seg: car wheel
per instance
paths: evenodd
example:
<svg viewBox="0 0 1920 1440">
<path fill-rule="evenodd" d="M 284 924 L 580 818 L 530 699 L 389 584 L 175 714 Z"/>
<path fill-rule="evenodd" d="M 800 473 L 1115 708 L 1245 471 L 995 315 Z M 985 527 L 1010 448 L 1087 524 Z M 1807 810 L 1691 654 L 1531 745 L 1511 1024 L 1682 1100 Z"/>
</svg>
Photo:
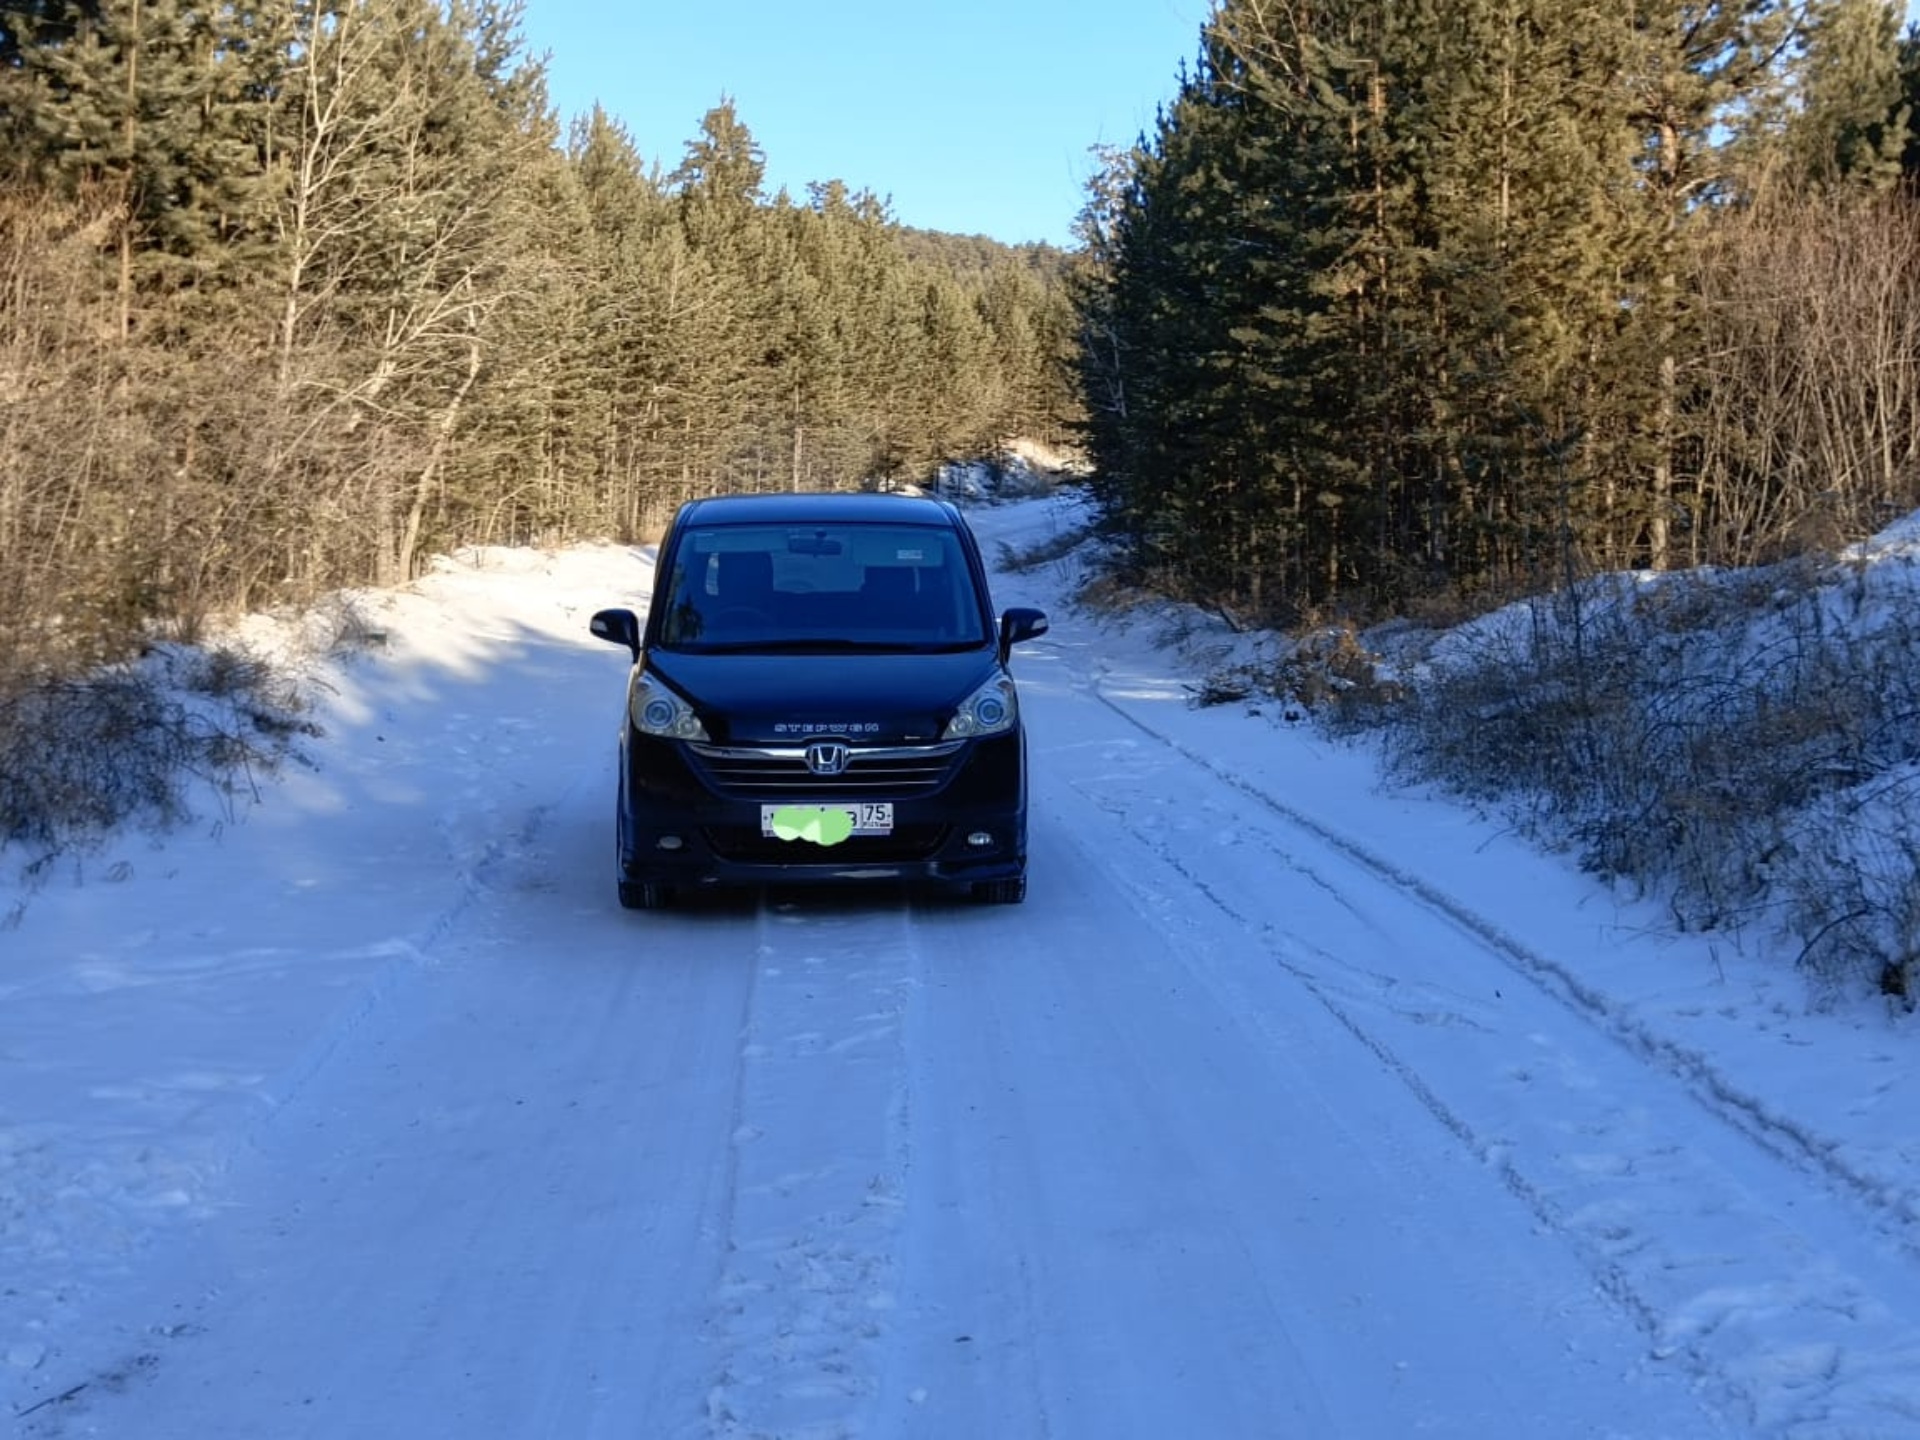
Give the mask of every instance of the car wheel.
<svg viewBox="0 0 1920 1440">
<path fill-rule="evenodd" d="M 1011 878 L 979 882 L 972 887 L 973 898 L 980 903 L 1002 905 L 1023 903 L 1026 893 L 1026 879 L 1024 875 Z"/>
<path fill-rule="evenodd" d="M 618 884 L 618 893 L 621 906 L 629 910 L 655 910 L 665 908 L 671 904 L 674 898 L 673 888 L 656 882 L 634 882 L 622 880 Z"/>
</svg>

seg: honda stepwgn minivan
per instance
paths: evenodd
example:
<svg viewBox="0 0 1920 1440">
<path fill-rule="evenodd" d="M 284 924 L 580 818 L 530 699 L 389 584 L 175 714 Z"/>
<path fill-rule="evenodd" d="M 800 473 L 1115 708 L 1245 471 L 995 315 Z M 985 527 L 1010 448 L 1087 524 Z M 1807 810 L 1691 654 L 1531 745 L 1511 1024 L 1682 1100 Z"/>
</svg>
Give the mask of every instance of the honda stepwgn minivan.
<svg viewBox="0 0 1920 1440">
<path fill-rule="evenodd" d="M 615 873 L 622 905 L 649 910 L 706 887 L 872 880 L 930 882 L 960 888 L 989 903 L 1018 903 L 1026 892 L 1027 782 L 1024 728 L 1009 659 L 1013 647 L 1048 630 L 1043 612 L 1017 607 L 995 617 L 978 546 L 957 508 L 934 498 L 886 494 L 777 494 L 699 499 L 680 508 L 660 546 L 653 593 L 644 622 L 630 609 L 605 609 L 591 617 L 592 634 L 627 648 L 632 658 L 620 743 Z"/>
</svg>

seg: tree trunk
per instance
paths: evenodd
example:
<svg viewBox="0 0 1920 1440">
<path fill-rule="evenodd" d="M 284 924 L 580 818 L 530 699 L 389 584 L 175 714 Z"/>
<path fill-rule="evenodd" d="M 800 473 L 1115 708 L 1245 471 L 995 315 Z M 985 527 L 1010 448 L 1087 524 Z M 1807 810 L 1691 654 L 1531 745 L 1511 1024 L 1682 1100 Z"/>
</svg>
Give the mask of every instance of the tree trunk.
<svg viewBox="0 0 1920 1440">
<path fill-rule="evenodd" d="M 460 384 L 436 424 L 433 444 L 427 461 L 417 476 L 394 556 L 396 574 L 403 580 L 413 577 L 419 539 L 426 511 L 445 461 L 461 413 L 481 370 L 482 358 L 477 307 L 469 303 L 465 312 L 467 331 L 467 362 Z"/>
</svg>

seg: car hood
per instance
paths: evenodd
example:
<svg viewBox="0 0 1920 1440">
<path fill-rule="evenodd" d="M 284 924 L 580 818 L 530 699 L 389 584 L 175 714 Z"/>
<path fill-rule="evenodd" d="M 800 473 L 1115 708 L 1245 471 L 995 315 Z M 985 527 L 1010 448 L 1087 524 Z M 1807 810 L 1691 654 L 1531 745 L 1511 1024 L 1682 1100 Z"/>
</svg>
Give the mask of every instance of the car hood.
<svg viewBox="0 0 1920 1440">
<path fill-rule="evenodd" d="M 645 668 L 691 702 L 715 743 L 794 744 L 815 736 L 841 736 L 859 743 L 927 743 L 937 740 L 959 703 L 1000 668 L 992 649 L 956 653 L 803 655 L 646 653 Z"/>
</svg>

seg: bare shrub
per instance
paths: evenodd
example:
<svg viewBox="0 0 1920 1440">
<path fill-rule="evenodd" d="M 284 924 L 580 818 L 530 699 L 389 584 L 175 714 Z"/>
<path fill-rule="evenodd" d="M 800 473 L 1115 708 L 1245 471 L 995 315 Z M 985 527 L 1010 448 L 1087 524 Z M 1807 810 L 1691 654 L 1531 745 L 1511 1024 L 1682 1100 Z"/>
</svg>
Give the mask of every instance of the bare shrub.
<svg viewBox="0 0 1920 1440">
<path fill-rule="evenodd" d="M 1278 699 L 1295 719 L 1312 712 L 1334 733 L 1352 733 L 1377 726 L 1385 712 L 1406 698 L 1406 688 L 1378 652 L 1363 643 L 1358 631 L 1348 624 L 1319 624 L 1289 636 L 1279 653 L 1269 658 L 1228 662 L 1209 671 L 1193 692 L 1196 705 L 1211 706 L 1264 698 Z"/>
<path fill-rule="evenodd" d="M 313 654 L 332 656 L 363 652 L 385 646 L 388 634 L 370 615 L 352 592 L 338 591 L 322 597 L 302 614 L 307 623 L 306 648 Z"/>
<path fill-rule="evenodd" d="M 1762 203 L 1721 212 L 1697 253 L 1694 280 L 1705 330 L 1690 421 L 1699 447 L 1705 523 L 1704 554 L 1722 563 L 1749 564 L 1838 545 L 1874 530 L 1920 502 L 1920 374 L 1912 359 L 1920 350 L 1920 231 L 1912 198 L 1836 191 L 1822 196 L 1769 197 Z"/>
<path fill-rule="evenodd" d="M 0 838 L 44 849 L 55 848 L 76 833 L 110 827 L 134 815 L 174 821 L 180 813 L 178 773 L 183 756 L 192 749 L 190 715 L 135 674 L 124 672 L 85 681 L 35 686 L 0 703 Z"/>
<path fill-rule="evenodd" d="M 176 824 L 188 816 L 196 788 L 229 795 L 284 761 L 300 737 L 317 733 L 287 675 L 264 661 L 232 648 L 162 652 L 143 663 L 104 668 L 81 678 L 41 681 L 0 694 L 0 849 L 23 847 L 42 860 L 127 823 Z"/>
<path fill-rule="evenodd" d="M 1791 918 L 1790 932 L 1800 940 L 1799 964 L 1818 980 L 1832 987 L 1872 985 L 1911 1010 L 1920 996 L 1920 877 L 1914 858 L 1920 853 L 1920 773 L 1907 772 L 1829 797 L 1784 827 L 1776 865 L 1777 887 Z"/>
<path fill-rule="evenodd" d="M 1920 630 L 1905 611 L 1905 580 L 1870 569 L 1816 571 L 1802 564 L 1742 573 L 1599 577 L 1561 595 L 1510 608 L 1444 639 L 1389 720 L 1389 752 L 1400 772 L 1500 806 L 1537 837 L 1570 849 L 1593 871 L 1668 897 L 1678 926 L 1699 929 L 1762 923 L 1799 940 L 1807 969 L 1832 984 L 1910 975 L 1920 934 Z"/>
</svg>

